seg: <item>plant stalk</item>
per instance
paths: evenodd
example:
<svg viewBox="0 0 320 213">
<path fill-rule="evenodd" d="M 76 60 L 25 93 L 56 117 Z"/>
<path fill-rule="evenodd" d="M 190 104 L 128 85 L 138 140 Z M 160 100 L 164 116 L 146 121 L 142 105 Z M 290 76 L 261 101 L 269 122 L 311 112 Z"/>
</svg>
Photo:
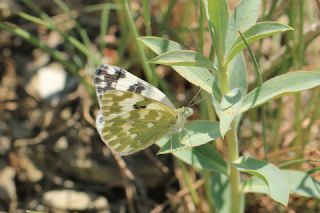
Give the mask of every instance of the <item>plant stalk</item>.
<svg viewBox="0 0 320 213">
<path fill-rule="evenodd" d="M 240 191 L 240 174 L 236 167 L 235 167 L 230 163 L 233 161 L 238 159 L 239 157 L 238 145 L 237 130 L 235 121 L 233 121 L 231 125 L 231 130 L 228 131 L 225 138 L 226 138 L 228 147 L 228 161 L 230 166 L 229 175 L 229 180 L 231 192 L 230 195 L 231 207 L 230 212 L 233 213 L 241 213 L 241 199 L 242 195 Z M 220 88 L 221 90 L 224 95 L 229 92 L 228 78 L 227 71 L 227 67 L 225 66 L 220 66 L 219 75 Z"/>
<path fill-rule="evenodd" d="M 231 192 L 230 195 L 231 203 L 231 207 L 230 212 L 233 213 L 240 213 L 241 211 L 241 198 L 242 196 L 240 190 L 240 174 L 238 170 L 231 164 L 230 163 L 229 180 Z M 239 158 L 238 145 L 237 131 L 236 126 L 234 120 L 232 123 L 232 128 L 226 135 L 226 137 L 228 145 L 228 158 L 229 162 L 231 162 L 238 159 Z"/>
</svg>

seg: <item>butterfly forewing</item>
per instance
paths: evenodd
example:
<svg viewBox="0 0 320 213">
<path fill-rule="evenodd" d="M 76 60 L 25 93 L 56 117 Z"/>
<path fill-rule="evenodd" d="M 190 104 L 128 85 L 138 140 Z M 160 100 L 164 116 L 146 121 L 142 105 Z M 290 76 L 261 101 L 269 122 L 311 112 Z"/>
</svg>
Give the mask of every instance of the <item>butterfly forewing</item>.
<svg viewBox="0 0 320 213">
<path fill-rule="evenodd" d="M 148 83 L 126 71 L 123 69 L 115 66 L 107 65 L 101 65 L 96 69 L 95 78 L 95 82 L 97 94 L 99 102 L 106 91 L 111 90 L 129 91 L 140 94 L 147 97 L 157 100 L 163 103 L 172 108 L 175 108 L 169 99 L 159 90 Z"/>
<path fill-rule="evenodd" d="M 161 102 L 130 91 L 108 90 L 103 95 L 100 102 L 101 106 L 100 107 L 101 111 L 99 116 L 97 118 L 97 128 L 104 142 L 112 149 L 120 154 L 125 155 L 139 151 L 149 146 L 167 134 L 176 122 L 176 112 L 172 108 Z"/>
</svg>

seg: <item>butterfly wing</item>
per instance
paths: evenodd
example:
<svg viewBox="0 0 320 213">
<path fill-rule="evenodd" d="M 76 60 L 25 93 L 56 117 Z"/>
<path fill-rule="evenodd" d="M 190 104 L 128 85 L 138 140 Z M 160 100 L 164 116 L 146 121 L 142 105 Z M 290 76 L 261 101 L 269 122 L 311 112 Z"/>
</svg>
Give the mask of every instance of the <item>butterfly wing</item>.
<svg viewBox="0 0 320 213">
<path fill-rule="evenodd" d="M 97 96 L 100 101 L 106 91 L 110 90 L 114 90 L 129 91 L 134 92 L 161 102 L 166 105 L 174 109 L 175 109 L 174 105 L 171 102 L 160 90 L 123 69 L 115 66 L 107 65 L 104 64 L 99 66 L 96 70 L 95 77 L 95 81 Z"/>
<path fill-rule="evenodd" d="M 169 133 L 172 127 L 176 122 L 177 113 L 172 108 L 161 102 L 141 95 L 140 94 L 128 91 L 112 90 L 107 90 L 102 97 L 100 101 L 100 111 L 97 118 L 97 128 L 101 137 L 108 147 L 122 155 L 130 154 L 141 150 L 151 145 L 161 138 Z"/>
</svg>

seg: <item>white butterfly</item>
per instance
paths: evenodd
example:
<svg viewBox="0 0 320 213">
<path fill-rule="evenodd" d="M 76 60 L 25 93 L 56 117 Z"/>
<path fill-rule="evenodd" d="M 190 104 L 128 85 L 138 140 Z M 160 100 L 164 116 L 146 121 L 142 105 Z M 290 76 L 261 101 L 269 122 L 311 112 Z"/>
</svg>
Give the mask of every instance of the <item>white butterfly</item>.
<svg viewBox="0 0 320 213">
<path fill-rule="evenodd" d="M 100 65 L 96 70 L 94 79 L 96 88 L 96 92 L 100 108 L 96 118 L 96 123 L 97 129 L 102 139 L 107 146 L 116 152 L 125 155 L 137 152 L 153 144 L 163 137 L 182 130 L 187 119 L 193 114 L 193 109 L 186 107 L 176 109 L 169 99 L 159 90 L 153 86 L 121 68 L 109 65 Z"/>
</svg>

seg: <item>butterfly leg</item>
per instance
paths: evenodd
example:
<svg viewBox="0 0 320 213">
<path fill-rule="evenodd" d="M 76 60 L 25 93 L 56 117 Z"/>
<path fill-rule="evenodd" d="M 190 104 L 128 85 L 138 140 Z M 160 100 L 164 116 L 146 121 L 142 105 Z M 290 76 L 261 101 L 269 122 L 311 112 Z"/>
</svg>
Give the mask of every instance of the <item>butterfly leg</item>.
<svg viewBox="0 0 320 213">
<path fill-rule="evenodd" d="M 170 152 L 172 152 L 173 148 L 173 135 L 171 135 L 170 138 Z"/>
<path fill-rule="evenodd" d="M 190 145 L 191 148 L 192 146 L 191 135 L 189 131 L 187 131 L 189 130 L 185 128 L 182 130 L 185 130 L 188 136 L 189 141 Z"/>
<path fill-rule="evenodd" d="M 180 148 L 179 146 L 180 149 L 182 146 L 182 142 L 181 144 L 182 140 L 182 131 L 180 131 L 178 132 L 179 140 L 178 138 Z"/>
</svg>

